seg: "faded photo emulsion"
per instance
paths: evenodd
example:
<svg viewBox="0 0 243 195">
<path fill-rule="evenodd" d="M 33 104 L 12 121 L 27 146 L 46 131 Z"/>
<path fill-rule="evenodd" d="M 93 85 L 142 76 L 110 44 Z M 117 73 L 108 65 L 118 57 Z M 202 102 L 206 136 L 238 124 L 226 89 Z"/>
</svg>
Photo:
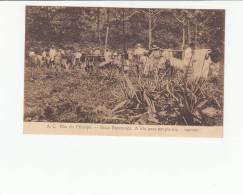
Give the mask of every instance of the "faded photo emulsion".
<svg viewBox="0 0 243 195">
<path fill-rule="evenodd" d="M 25 62 L 24 121 L 24 133 L 43 134 L 116 135 L 207 137 L 223 137 L 224 80 L 224 47 L 225 25 L 225 11 L 217 9 L 175 9 L 83 7 L 33 6 L 26 6 Z"/>
</svg>

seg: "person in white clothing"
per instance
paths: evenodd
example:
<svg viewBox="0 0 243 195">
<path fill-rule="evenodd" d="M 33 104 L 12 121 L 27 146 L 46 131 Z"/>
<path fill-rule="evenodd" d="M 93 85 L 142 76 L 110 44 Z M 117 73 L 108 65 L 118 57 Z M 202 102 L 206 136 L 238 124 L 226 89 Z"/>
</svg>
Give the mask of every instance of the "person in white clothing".
<svg viewBox="0 0 243 195">
<path fill-rule="evenodd" d="M 142 46 L 141 44 L 137 44 L 136 47 L 135 52 L 134 50 L 134 55 L 141 56 L 144 54 L 145 50 Z"/>
<path fill-rule="evenodd" d="M 57 54 L 56 48 L 55 50 L 54 46 L 51 46 L 49 53 L 50 59 L 51 66 L 52 64 L 53 66 L 55 62 L 55 58 Z"/>
<path fill-rule="evenodd" d="M 142 46 L 141 44 L 137 44 L 135 49 L 134 52 L 135 62 L 137 75 L 138 74 L 139 76 L 143 67 L 142 68 L 142 63 L 141 59 L 143 55 L 144 57 L 145 51 L 145 50 Z"/>
<path fill-rule="evenodd" d="M 193 54 L 194 44 L 192 43 L 190 43 L 190 45 L 186 47 L 185 51 L 184 52 L 184 58 L 183 62 L 184 60 L 184 65 L 185 67 L 188 66 L 192 65 L 193 58 L 192 60 Z"/>
<path fill-rule="evenodd" d="M 167 50 L 166 48 L 163 52 L 163 56 L 165 59 L 166 60 L 171 60 L 171 59 L 173 56 L 172 50 L 169 48 Z"/>
<path fill-rule="evenodd" d="M 100 48 L 98 47 L 97 46 L 94 50 L 94 54 L 93 52 L 94 56 L 100 56 L 101 54 Z"/>
<path fill-rule="evenodd" d="M 111 56 L 112 58 L 112 54 L 111 53 L 107 48 L 104 54 L 105 61 L 107 64 L 111 62 L 112 60 Z"/>
<path fill-rule="evenodd" d="M 30 47 L 29 54 L 29 59 L 31 60 L 29 60 L 31 64 L 34 63 L 35 52 L 32 47 L 31 49 Z"/>
<path fill-rule="evenodd" d="M 38 59 L 36 53 L 33 48 L 30 48 L 29 53 L 29 61 L 31 69 L 31 80 L 34 80 L 36 70 L 35 70 L 37 66 Z"/>
<path fill-rule="evenodd" d="M 183 64 L 184 68 L 183 68 L 185 72 L 185 76 L 188 80 L 192 80 L 191 79 L 193 75 L 193 63 L 195 62 L 194 57 L 194 55 L 193 57 L 195 50 L 194 52 L 195 47 L 194 43 L 190 43 L 188 47 L 185 49 L 184 53 Z"/>
<path fill-rule="evenodd" d="M 74 60 L 73 65 L 78 66 L 80 66 L 80 62 L 82 54 L 81 51 L 81 49 L 78 49 L 74 54 Z"/>
</svg>

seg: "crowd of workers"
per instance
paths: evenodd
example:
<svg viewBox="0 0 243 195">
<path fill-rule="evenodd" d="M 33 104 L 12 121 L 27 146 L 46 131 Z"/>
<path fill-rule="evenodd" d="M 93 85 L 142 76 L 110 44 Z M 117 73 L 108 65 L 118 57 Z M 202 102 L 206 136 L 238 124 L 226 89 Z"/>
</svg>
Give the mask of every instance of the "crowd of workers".
<svg viewBox="0 0 243 195">
<path fill-rule="evenodd" d="M 28 53 L 29 61 L 29 65 L 33 68 L 38 68 L 45 67 L 51 69 L 55 69 L 60 71 L 64 70 L 69 71 L 73 69 L 83 68 L 87 71 L 91 71 L 95 68 L 116 68 L 125 72 L 129 72 L 129 70 L 135 70 L 139 75 L 143 75 L 148 76 L 155 74 L 159 74 L 162 70 L 166 70 L 167 74 L 172 76 L 175 69 L 185 70 L 185 67 L 188 67 L 194 61 L 193 56 L 195 48 L 195 44 L 191 43 L 183 50 L 174 50 L 170 47 L 165 49 L 160 48 L 156 45 L 152 45 L 150 49 L 146 49 L 140 44 L 135 45 L 135 47 L 131 49 L 114 51 L 107 48 L 102 50 L 100 47 L 96 47 L 87 49 L 83 49 L 68 47 L 56 47 L 53 45 L 49 48 L 45 48 L 41 51 L 37 51 L 31 47 Z M 175 52 L 180 52 L 182 55 L 181 59 L 175 58 L 174 55 Z"/>
</svg>

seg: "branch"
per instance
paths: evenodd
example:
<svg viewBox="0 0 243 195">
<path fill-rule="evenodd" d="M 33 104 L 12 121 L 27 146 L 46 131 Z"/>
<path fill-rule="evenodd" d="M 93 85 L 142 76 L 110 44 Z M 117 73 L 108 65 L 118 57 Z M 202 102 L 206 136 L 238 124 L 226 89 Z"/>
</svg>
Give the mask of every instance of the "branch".
<svg viewBox="0 0 243 195">
<path fill-rule="evenodd" d="M 156 25 L 155 23 L 151 29 L 152 31 L 155 30 L 156 26 Z"/>
<path fill-rule="evenodd" d="M 162 12 L 162 10 L 159 10 L 158 12 L 152 15 L 152 18 Z"/>
<path fill-rule="evenodd" d="M 157 18 L 157 17 L 153 20 L 152 24 L 153 22 L 153 25 L 151 29 L 152 31 L 156 28 Z"/>
<path fill-rule="evenodd" d="M 120 21 L 120 19 L 116 18 L 112 18 L 111 20 L 110 18 L 109 24 L 113 23 L 114 22 Z"/>
<path fill-rule="evenodd" d="M 185 19 L 185 17 L 183 20 L 178 18 L 175 13 L 174 15 L 173 13 L 173 15 L 177 21 L 184 25 Z"/>
<path fill-rule="evenodd" d="M 134 11 L 133 13 L 125 17 L 125 20 L 129 20 L 129 18 L 130 18 L 137 13 L 142 13 L 139 11 Z"/>
<path fill-rule="evenodd" d="M 143 10 L 138 11 L 144 13 L 147 18 L 149 19 L 150 15 L 149 13 Z"/>
</svg>

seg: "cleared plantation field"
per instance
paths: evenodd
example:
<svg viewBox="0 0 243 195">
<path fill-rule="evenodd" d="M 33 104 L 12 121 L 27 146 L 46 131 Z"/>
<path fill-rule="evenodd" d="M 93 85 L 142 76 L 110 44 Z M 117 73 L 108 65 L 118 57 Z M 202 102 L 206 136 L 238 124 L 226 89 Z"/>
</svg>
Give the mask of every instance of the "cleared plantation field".
<svg viewBox="0 0 243 195">
<path fill-rule="evenodd" d="M 31 71 L 29 67 L 26 67 L 25 78 L 25 110 L 24 121 L 38 121 L 73 122 L 101 122 L 101 120 L 95 109 L 99 106 L 103 105 L 104 107 L 111 108 L 115 106 L 118 102 L 116 102 L 111 92 L 116 88 L 117 84 L 115 79 L 108 80 L 103 77 L 91 76 L 84 75 L 81 70 L 73 70 L 69 72 L 64 71 L 62 72 L 56 72 L 47 69 L 37 70 L 34 75 L 35 79 L 31 81 Z"/>
<path fill-rule="evenodd" d="M 184 73 L 178 70 L 172 78 L 166 76 L 165 69 L 159 76 L 145 77 L 136 75 L 132 70 L 128 75 L 117 71 L 111 74 L 111 71 L 104 70 L 95 72 L 88 76 L 85 71 L 80 70 L 62 71 L 53 70 L 42 67 L 41 69 L 34 69 L 34 79 L 31 79 L 31 69 L 27 65 L 25 75 L 25 110 L 24 121 L 31 121 L 65 122 L 94 123 L 135 124 L 186 125 L 197 125 L 202 126 L 223 125 L 223 89 L 222 87 L 223 77 L 219 77 L 217 81 L 214 80 L 210 81 L 200 80 L 197 82 L 190 82 L 185 79 Z"/>
</svg>

